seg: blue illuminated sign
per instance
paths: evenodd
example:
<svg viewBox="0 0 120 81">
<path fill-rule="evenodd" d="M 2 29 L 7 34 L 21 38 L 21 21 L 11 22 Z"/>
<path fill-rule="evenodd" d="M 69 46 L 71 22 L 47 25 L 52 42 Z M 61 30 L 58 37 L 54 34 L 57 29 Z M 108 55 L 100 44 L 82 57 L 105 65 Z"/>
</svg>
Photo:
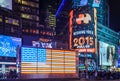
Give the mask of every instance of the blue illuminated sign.
<svg viewBox="0 0 120 81">
<path fill-rule="evenodd" d="M 0 35 L 0 56 L 11 57 L 16 57 L 17 49 L 20 45 L 21 47 L 21 38 L 12 37 L 8 36 Z"/>
<path fill-rule="evenodd" d="M 79 57 L 86 57 L 93 58 L 92 54 L 80 54 Z"/>
</svg>

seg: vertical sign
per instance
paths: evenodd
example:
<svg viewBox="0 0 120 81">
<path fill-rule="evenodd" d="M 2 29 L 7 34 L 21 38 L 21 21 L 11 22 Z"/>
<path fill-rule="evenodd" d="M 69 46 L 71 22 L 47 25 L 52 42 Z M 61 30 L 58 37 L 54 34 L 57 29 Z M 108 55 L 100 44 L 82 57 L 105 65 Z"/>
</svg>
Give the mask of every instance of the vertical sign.
<svg viewBox="0 0 120 81">
<path fill-rule="evenodd" d="M 118 48 L 118 67 L 120 67 L 120 45 Z"/>
<path fill-rule="evenodd" d="M 83 7 L 78 8 L 71 11 L 70 14 L 70 49 L 78 49 L 80 53 L 81 52 L 90 52 L 94 53 L 95 51 L 95 42 L 94 27 L 94 9 L 91 7 L 87 6 L 83 6 Z"/>
</svg>

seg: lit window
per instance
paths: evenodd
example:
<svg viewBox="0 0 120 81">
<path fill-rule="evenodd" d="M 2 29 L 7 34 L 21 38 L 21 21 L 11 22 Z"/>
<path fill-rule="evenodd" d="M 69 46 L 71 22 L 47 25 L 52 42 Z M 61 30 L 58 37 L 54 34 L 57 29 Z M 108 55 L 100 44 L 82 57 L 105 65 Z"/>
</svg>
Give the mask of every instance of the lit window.
<svg viewBox="0 0 120 81">
<path fill-rule="evenodd" d="M 13 21 L 13 25 L 17 25 L 18 26 L 19 25 L 19 21 L 15 19 Z"/>
<path fill-rule="evenodd" d="M 18 3 L 21 3 L 21 0 L 18 0 Z"/>
<path fill-rule="evenodd" d="M 5 19 L 5 23 L 12 24 L 18 26 L 19 26 L 19 20 L 18 20 L 11 18 L 6 17 Z"/>
<path fill-rule="evenodd" d="M 28 4 L 27 1 L 24 1 L 22 0 L 22 4 L 27 5 Z"/>
<path fill-rule="evenodd" d="M 6 18 L 5 23 L 8 23 L 8 19 L 7 20 Z"/>
<path fill-rule="evenodd" d="M 22 19 L 23 18 L 30 19 L 30 15 L 26 14 L 21 14 Z"/>
<path fill-rule="evenodd" d="M 1 16 L 0 18 L 0 22 L 2 22 L 3 21 Z"/>
</svg>

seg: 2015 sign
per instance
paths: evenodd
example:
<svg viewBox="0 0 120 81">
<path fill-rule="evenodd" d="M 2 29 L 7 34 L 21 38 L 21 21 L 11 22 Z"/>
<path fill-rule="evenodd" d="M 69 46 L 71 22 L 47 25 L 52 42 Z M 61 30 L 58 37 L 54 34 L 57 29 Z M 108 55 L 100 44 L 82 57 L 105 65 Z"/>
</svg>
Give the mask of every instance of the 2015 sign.
<svg viewBox="0 0 120 81">
<path fill-rule="evenodd" d="M 92 46 L 94 45 L 93 37 L 88 37 L 90 36 L 85 37 L 81 36 L 83 37 L 75 38 L 73 40 L 73 45 L 74 47 L 79 46 L 89 45 Z"/>
</svg>

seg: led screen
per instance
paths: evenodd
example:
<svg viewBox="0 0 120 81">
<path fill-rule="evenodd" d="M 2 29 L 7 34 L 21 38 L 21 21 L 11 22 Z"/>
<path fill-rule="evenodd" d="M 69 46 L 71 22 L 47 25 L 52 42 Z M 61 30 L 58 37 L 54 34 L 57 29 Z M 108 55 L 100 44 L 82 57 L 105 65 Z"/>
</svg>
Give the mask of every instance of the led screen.
<svg viewBox="0 0 120 81">
<path fill-rule="evenodd" d="M 100 0 L 93 0 L 93 2 L 92 6 L 95 7 L 99 7 L 100 4 Z"/>
<path fill-rule="evenodd" d="M 118 47 L 118 67 L 120 67 L 120 47 Z"/>
<path fill-rule="evenodd" d="M 37 48 L 30 48 L 22 47 L 22 49 L 21 53 L 22 51 L 21 55 L 22 53 L 21 58 L 22 56 L 21 61 L 24 62 L 37 62 Z"/>
<path fill-rule="evenodd" d="M 101 41 L 99 43 L 99 51 L 100 61 L 100 65 L 104 65 L 111 66 L 113 62 L 113 57 L 115 53 L 115 47 L 116 46 L 110 45 Z"/>
<path fill-rule="evenodd" d="M 21 38 L 12 37 L 8 36 L 0 35 L 0 56 L 11 57 L 16 57 L 17 49 L 20 45 L 21 47 Z"/>
<path fill-rule="evenodd" d="M 58 73 L 56 74 L 60 73 L 64 74 L 64 73 L 66 74 L 71 73 L 75 74 L 76 72 L 76 52 L 72 51 L 55 50 L 49 49 L 44 49 L 32 47 L 22 47 L 21 50 L 22 51 L 21 54 L 21 73 L 24 74 L 50 74 L 50 73 L 54 74 Z"/>
<path fill-rule="evenodd" d="M 82 6 L 82 7 L 75 9 L 74 10 L 70 12 L 70 34 L 71 32 L 70 37 L 70 44 L 71 42 L 70 46 L 72 46 L 69 48 L 76 49 L 83 49 L 81 50 L 85 49 L 94 50 L 95 46 L 94 30 L 94 15 L 93 11 L 94 12 L 93 8 L 92 8 L 88 6 Z"/>
<path fill-rule="evenodd" d="M 76 7 L 86 6 L 88 4 L 88 0 L 72 0 L 73 3 L 72 8 L 78 8 Z"/>
<path fill-rule="evenodd" d="M 12 0 L 0 0 L 0 6 L 4 8 L 6 8 L 12 10 Z"/>
<path fill-rule="evenodd" d="M 32 41 L 32 46 L 36 47 L 45 48 L 55 48 L 55 43 L 53 42 L 46 42 L 36 41 Z"/>
</svg>

